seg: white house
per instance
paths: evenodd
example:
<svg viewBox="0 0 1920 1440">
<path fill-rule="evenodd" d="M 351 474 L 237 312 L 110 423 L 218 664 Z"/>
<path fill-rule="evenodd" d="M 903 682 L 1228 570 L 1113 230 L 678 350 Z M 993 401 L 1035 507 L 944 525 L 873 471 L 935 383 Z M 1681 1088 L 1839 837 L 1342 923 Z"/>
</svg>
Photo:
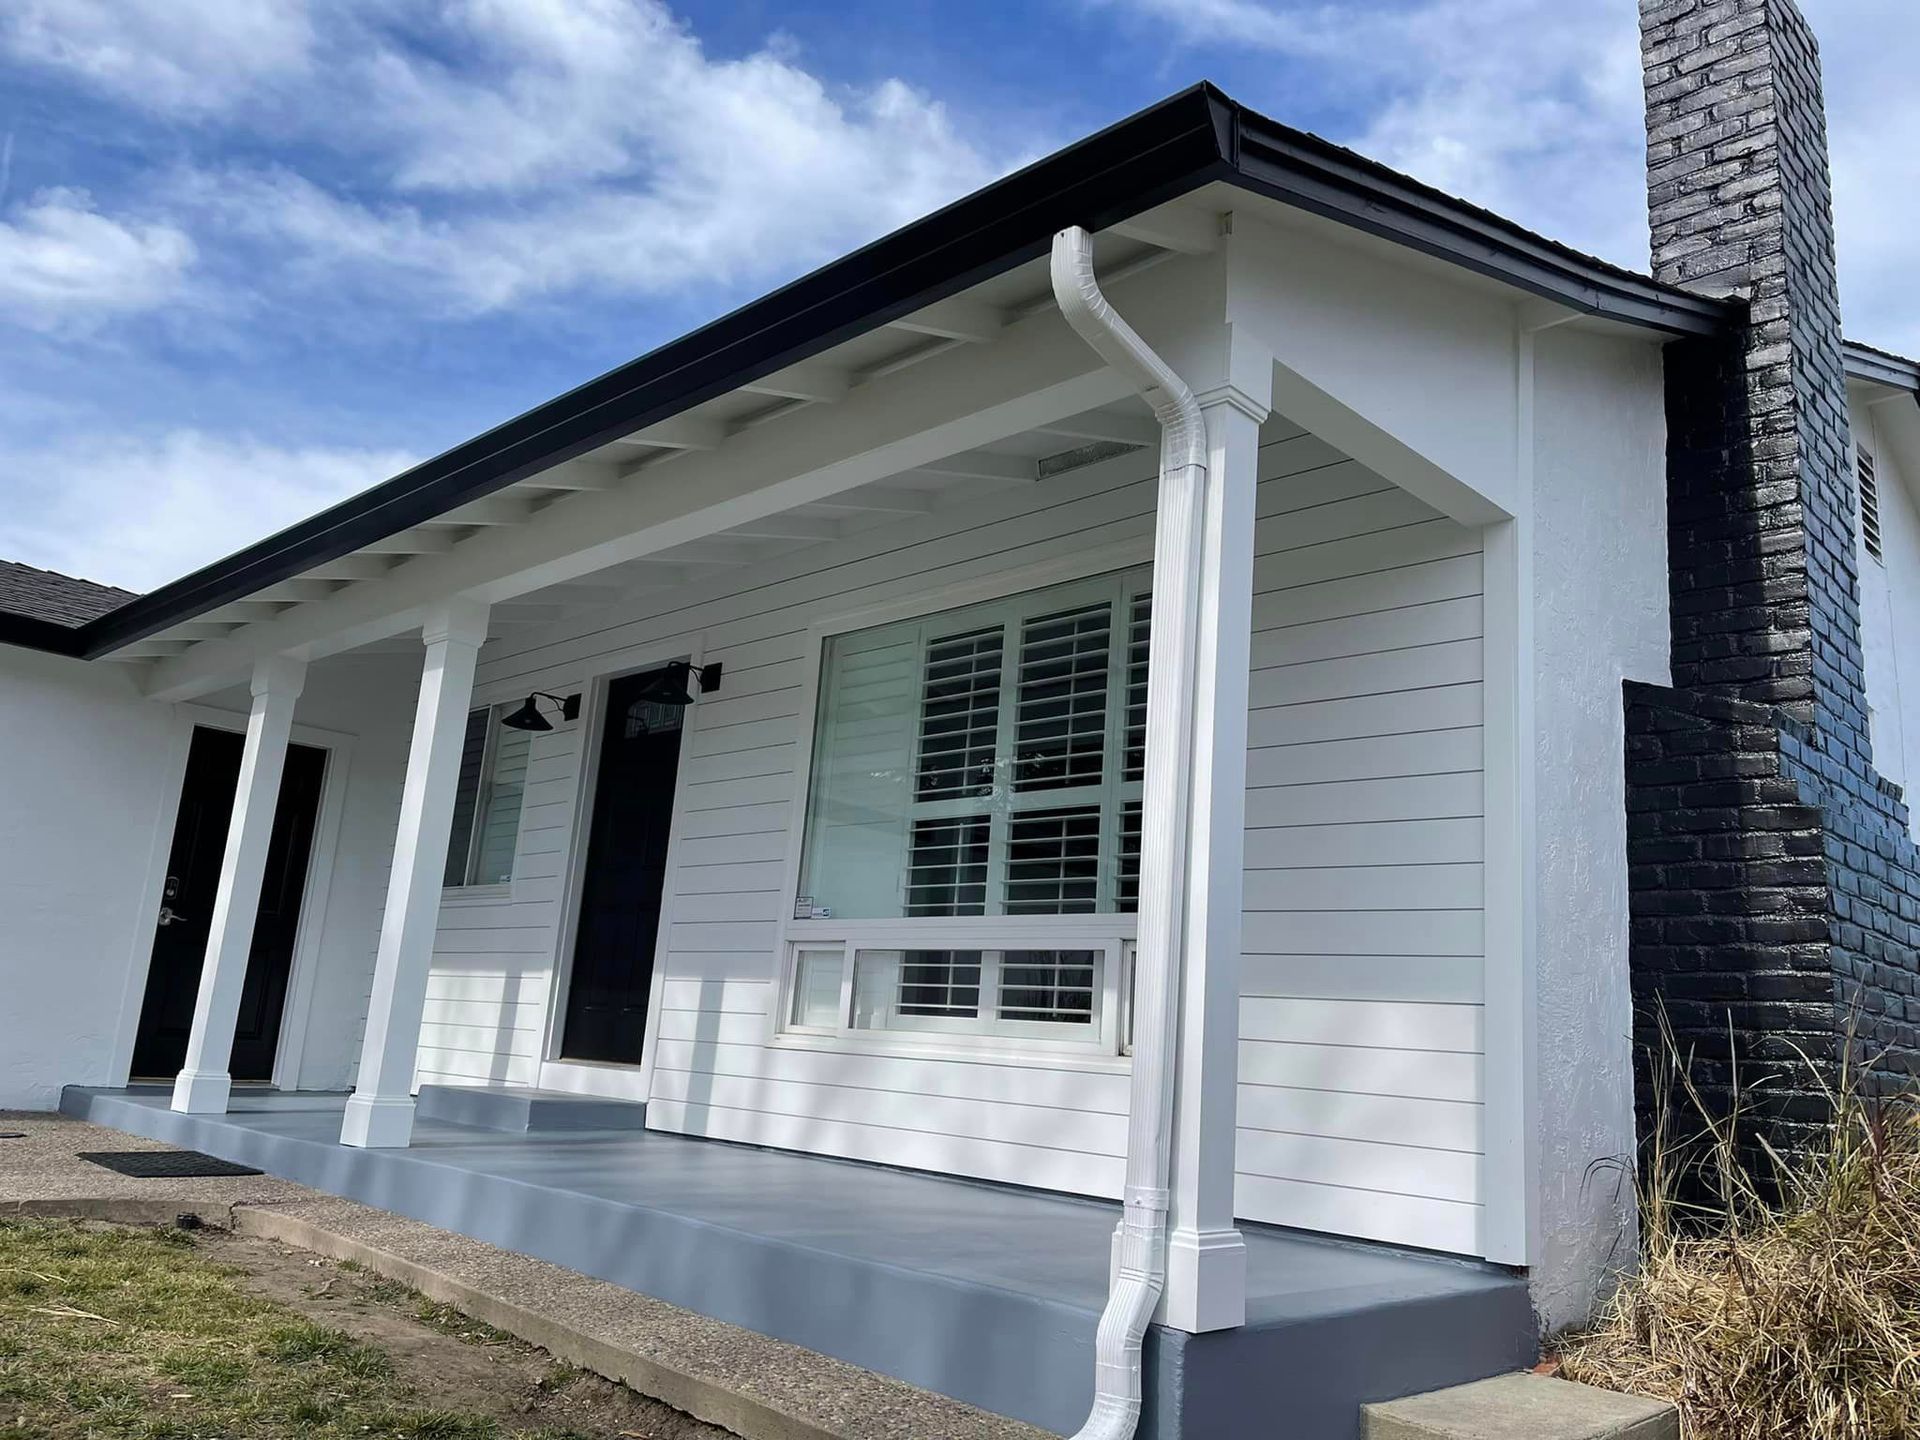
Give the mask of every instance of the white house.
<svg viewBox="0 0 1920 1440">
<path fill-rule="evenodd" d="M 483 1088 L 637 1103 L 630 1123 L 672 1134 L 1128 1204 L 1116 1251 L 1114 1310 L 1135 1340 L 1253 1329 L 1270 1226 L 1483 1262 L 1525 1278 L 1536 1317 L 1519 1341 L 1581 1319 L 1631 1240 L 1634 989 L 1661 990 L 1623 690 L 1779 707 L 1793 743 L 1837 732 L 1839 702 L 1702 671 L 1698 512 L 1685 499 L 1703 453 L 1753 487 L 1780 481 L 1756 429 L 1703 450 L 1675 418 L 1712 368 L 1698 357 L 1744 356 L 1727 393 L 1752 397 L 1771 370 L 1844 376 L 1835 399 L 1873 500 L 1858 554 L 1857 644 L 1878 772 L 1903 781 L 1920 740 L 1920 369 L 1820 331 L 1817 276 L 1790 275 L 1791 354 L 1774 354 L 1773 258 L 1804 249 L 1805 205 L 1752 202 L 1739 238 L 1670 205 L 1712 162 L 1652 117 L 1659 280 L 1615 269 L 1195 88 L 229 559 L 139 598 L 0 573 L 0 1105 L 51 1107 L 65 1088 L 171 1082 L 170 1099 L 74 1092 L 68 1108 L 206 1147 L 245 1149 L 272 1097 L 352 1091 L 326 1111 L 324 1139 L 376 1153 L 445 1142 Z M 982 1378 L 967 1396 L 1047 1423 L 1097 1397 L 1089 1434 L 1124 1434 L 1142 1390 L 1138 1350 L 1105 1346 L 1044 1404 Z M 1726 96 L 1673 87 L 1674 56 L 1737 0 L 1644 6 L 1656 107 Z M 1274 1403 L 1257 1375 L 1220 1380 L 1210 1396 L 1157 1402 L 1149 1367 L 1148 1428 L 1159 1435 L 1230 1433 L 1228 1414 Z M 1769 111 L 1739 164 L 1755 195 L 1789 194 L 1803 170 Z M 1768 81 L 1798 63 L 1801 23 L 1782 0 L 1738 43 Z M 1778 595 L 1740 624 L 1801 637 L 1812 625 Z M 1787 479 L 1834 492 L 1809 428 Z M 1715 656 L 1790 656 L 1716 629 Z"/>
</svg>

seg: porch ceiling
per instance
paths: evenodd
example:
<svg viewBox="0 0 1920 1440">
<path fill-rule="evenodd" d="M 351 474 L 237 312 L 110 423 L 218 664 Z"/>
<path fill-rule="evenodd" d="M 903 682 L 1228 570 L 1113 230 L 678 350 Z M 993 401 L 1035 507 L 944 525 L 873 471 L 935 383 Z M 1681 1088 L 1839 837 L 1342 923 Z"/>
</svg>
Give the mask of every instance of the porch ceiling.
<svg viewBox="0 0 1920 1440">
<path fill-rule="evenodd" d="M 102 658 L 143 668 L 152 689 L 166 662 L 247 645 L 250 638 L 350 591 L 368 593 L 430 557 L 449 557 L 564 507 L 654 484 L 694 457 L 727 458 L 747 439 L 781 439 L 797 418 L 844 404 L 873 386 L 945 357 L 988 350 L 1023 320 L 1054 313 L 1046 261 L 1036 260 L 977 284 L 972 290 L 885 323 L 805 362 L 736 387 L 478 499 L 111 651 Z M 1157 430 L 1145 404 L 1129 398 L 1022 429 L 766 515 L 718 527 L 635 558 L 494 598 L 489 633 L 498 636 L 752 566 L 793 550 L 830 542 L 909 515 L 926 514 L 985 492 L 1040 482 L 1046 460 L 1070 466 L 1072 454 L 1100 442 L 1145 446 L 1157 442 Z M 1109 284 L 1197 250 L 1218 230 L 1214 213 L 1177 202 L 1114 229 L 1103 240 L 1103 275 Z M 318 652 L 388 648 L 384 635 Z"/>
<path fill-rule="evenodd" d="M 1071 464 L 1073 455 L 1098 440 L 1140 447 L 1157 441 L 1156 426 L 1143 402 L 1124 402 L 1084 412 L 1054 425 L 1031 429 L 812 503 L 804 504 L 570 580 L 494 603 L 489 634 L 498 637 L 670 592 L 724 574 L 757 568 L 777 556 L 837 541 L 907 517 L 929 514 L 991 492 L 1040 484 L 1042 462 Z"/>
</svg>

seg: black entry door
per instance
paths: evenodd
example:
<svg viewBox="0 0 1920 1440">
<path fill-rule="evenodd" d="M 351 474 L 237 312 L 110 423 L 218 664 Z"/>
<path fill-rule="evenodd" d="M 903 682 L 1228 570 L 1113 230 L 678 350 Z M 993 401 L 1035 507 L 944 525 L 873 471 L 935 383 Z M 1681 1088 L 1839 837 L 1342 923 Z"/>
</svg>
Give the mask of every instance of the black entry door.
<svg viewBox="0 0 1920 1440">
<path fill-rule="evenodd" d="M 561 1051 L 565 1058 L 638 1064 L 641 1056 L 661 904 L 684 709 L 647 702 L 639 696 L 657 672 L 616 679 L 609 687 Z"/>
<path fill-rule="evenodd" d="M 199 726 L 193 734 L 169 860 L 166 884 L 132 1062 L 132 1074 L 144 1078 L 172 1078 L 182 1067 L 212 920 L 214 899 L 232 815 L 244 741 L 239 733 Z M 290 744 L 279 796 L 230 1065 L 235 1080 L 265 1080 L 271 1077 L 325 769 L 324 750 Z"/>
</svg>

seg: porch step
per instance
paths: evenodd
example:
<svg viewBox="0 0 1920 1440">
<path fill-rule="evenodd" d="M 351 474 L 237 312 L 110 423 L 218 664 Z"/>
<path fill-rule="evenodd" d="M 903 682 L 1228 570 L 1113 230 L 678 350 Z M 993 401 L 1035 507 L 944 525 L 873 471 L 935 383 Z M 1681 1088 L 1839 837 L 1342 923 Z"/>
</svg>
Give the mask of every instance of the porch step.
<svg viewBox="0 0 1920 1440">
<path fill-rule="evenodd" d="M 645 1104 L 527 1087 L 474 1087 L 431 1084 L 421 1086 L 416 1102 L 416 1117 L 511 1133 L 580 1130 L 645 1130 Z"/>
<path fill-rule="evenodd" d="M 1516 1373 L 1362 1408 L 1364 1440 L 1680 1440 L 1678 1413 L 1670 1404 L 1531 1373 Z"/>
</svg>

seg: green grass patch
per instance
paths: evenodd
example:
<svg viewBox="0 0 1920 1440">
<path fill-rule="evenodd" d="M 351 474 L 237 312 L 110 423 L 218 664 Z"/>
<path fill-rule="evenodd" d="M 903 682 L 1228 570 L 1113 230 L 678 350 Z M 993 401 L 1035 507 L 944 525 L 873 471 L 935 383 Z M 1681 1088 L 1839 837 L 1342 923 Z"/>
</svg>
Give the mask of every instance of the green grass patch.
<svg viewBox="0 0 1920 1440">
<path fill-rule="evenodd" d="M 241 1440 L 495 1440 L 500 1428 L 486 1415 L 422 1407 L 386 1352 L 245 1290 L 239 1270 L 210 1261 L 184 1231 L 90 1228 L 62 1221 L 0 1221 L 0 1440 L 177 1440 L 211 1436 Z"/>
</svg>

